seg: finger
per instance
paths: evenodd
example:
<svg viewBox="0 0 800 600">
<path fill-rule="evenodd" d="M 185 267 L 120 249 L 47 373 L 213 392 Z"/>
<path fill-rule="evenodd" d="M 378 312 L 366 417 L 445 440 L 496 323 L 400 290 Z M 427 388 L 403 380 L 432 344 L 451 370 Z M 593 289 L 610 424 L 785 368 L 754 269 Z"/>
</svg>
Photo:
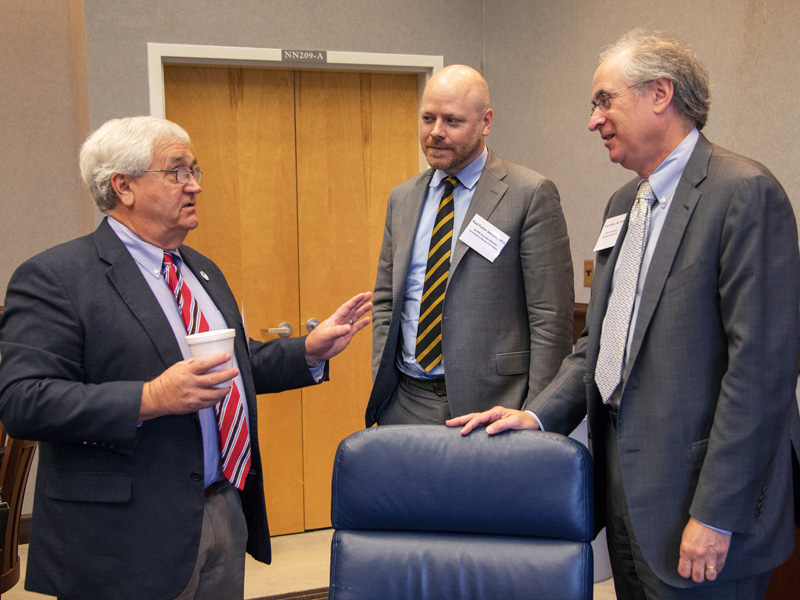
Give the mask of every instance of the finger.
<svg viewBox="0 0 800 600">
<path fill-rule="evenodd" d="M 358 320 L 354 322 L 352 326 L 352 330 L 353 334 L 357 333 L 359 331 L 370 324 L 371 320 L 368 316 L 367 318 Z"/>
<path fill-rule="evenodd" d="M 489 435 L 493 435 L 511 429 L 519 429 L 519 419 L 514 415 L 508 415 L 487 426 L 486 430 Z"/>
<path fill-rule="evenodd" d="M 507 410 L 496 422 L 487 426 L 487 433 L 491 435 L 499 433 L 511 429 L 515 429 L 520 430 L 525 429 L 532 430 L 539 429 L 539 425 L 535 418 L 527 412 L 515 410 Z"/>
<path fill-rule="evenodd" d="M 365 302 L 368 302 L 371 297 L 371 292 L 365 292 L 356 295 L 347 301 L 342 305 L 339 308 L 336 312 L 338 313 L 342 311 L 349 313 L 356 309 L 360 305 Z"/>
<path fill-rule="evenodd" d="M 692 564 L 692 580 L 698 583 L 704 582 L 705 578 L 705 563 L 701 561 L 694 561 Z"/>
<path fill-rule="evenodd" d="M 690 560 L 686 558 L 681 557 L 679 560 L 678 571 L 679 575 L 687 579 L 691 577 L 692 573 L 692 564 Z"/>
<path fill-rule="evenodd" d="M 217 387 L 210 387 L 199 390 L 198 395 L 201 401 L 208 405 L 213 405 L 225 399 L 231 391 L 232 385 Z"/>
<path fill-rule="evenodd" d="M 200 379 L 203 383 L 204 387 L 214 387 L 219 386 L 231 381 L 239 374 L 239 370 L 236 368 L 231 368 L 218 371 L 209 372 L 202 375 Z"/>
<path fill-rule="evenodd" d="M 487 421 L 481 417 L 481 415 L 476 415 L 469 419 L 459 433 L 463 436 L 465 436 L 469 434 L 478 427 L 484 424 Z"/>
<path fill-rule="evenodd" d="M 354 315 L 353 320 L 360 319 L 364 315 L 371 311 L 373 305 L 370 301 L 357 309 Z"/>
<path fill-rule="evenodd" d="M 231 355 L 227 353 L 220 353 L 201 357 L 188 359 L 189 370 L 194 374 L 203 374 L 214 368 L 226 363 L 232 359 Z"/>
<path fill-rule="evenodd" d="M 498 412 L 499 406 L 481 413 L 472 413 L 463 417 L 457 417 L 456 419 L 467 419 L 461 431 L 461 435 L 467 435 L 479 426 L 491 423 L 501 418 L 502 414 Z"/>
<path fill-rule="evenodd" d="M 720 559 L 716 548 L 712 544 L 708 549 L 704 566 L 704 575 L 705 579 L 712 581 L 716 579 L 722 567 L 723 560 Z"/>
<path fill-rule="evenodd" d="M 445 424 L 451 427 L 463 425 L 476 415 L 476 413 L 471 413 L 451 418 L 447 420 Z"/>
</svg>

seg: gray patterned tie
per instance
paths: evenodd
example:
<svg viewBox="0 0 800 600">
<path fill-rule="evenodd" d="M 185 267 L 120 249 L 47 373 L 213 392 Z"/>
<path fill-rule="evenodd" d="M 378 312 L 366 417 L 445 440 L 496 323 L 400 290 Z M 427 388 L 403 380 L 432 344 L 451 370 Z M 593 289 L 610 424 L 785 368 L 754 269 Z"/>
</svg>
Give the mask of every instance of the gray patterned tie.
<svg viewBox="0 0 800 600">
<path fill-rule="evenodd" d="M 601 334 L 600 350 L 595 371 L 595 381 L 605 403 L 608 401 L 621 381 L 623 362 L 642 259 L 647 239 L 651 207 L 656 198 L 648 181 L 644 180 L 638 189 L 635 201 L 631 210 L 626 238 L 622 247 L 612 293 L 609 302 Z"/>
</svg>

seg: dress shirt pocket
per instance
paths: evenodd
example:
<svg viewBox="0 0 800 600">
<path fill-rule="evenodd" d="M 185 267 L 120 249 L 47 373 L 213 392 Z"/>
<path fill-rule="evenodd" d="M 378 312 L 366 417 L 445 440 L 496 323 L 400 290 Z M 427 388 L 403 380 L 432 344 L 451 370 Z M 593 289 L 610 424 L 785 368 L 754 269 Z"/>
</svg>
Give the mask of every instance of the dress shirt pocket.
<svg viewBox="0 0 800 600">
<path fill-rule="evenodd" d="M 48 475 L 46 490 L 46 495 L 51 499 L 76 502 L 95 502 L 118 503 L 129 502 L 131 495 L 131 475 L 126 473 L 98 473 L 51 470 Z"/>
<path fill-rule="evenodd" d="M 497 373 L 500 375 L 515 375 L 528 373 L 530 366 L 530 351 L 521 351 L 519 352 L 499 353 L 495 355 Z"/>
</svg>

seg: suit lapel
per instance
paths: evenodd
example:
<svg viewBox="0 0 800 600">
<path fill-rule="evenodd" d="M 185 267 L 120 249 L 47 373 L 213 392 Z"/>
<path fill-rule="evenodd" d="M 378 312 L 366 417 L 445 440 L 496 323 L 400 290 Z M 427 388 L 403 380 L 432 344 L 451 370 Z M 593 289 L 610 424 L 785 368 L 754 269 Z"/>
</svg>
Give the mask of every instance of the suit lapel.
<svg viewBox="0 0 800 600">
<path fill-rule="evenodd" d="M 133 258 L 105 219 L 93 234 L 93 238 L 97 247 L 99 258 L 109 265 L 106 274 L 134 316 L 149 335 L 164 364 L 168 366 L 183 359 L 182 354 L 169 323 Z"/>
<path fill-rule="evenodd" d="M 502 181 L 507 176 L 507 172 L 502 161 L 493 151 L 489 150 L 487 161 L 477 183 L 476 188 L 464 218 L 458 237 L 463 233 L 476 214 L 491 222 L 491 216 L 501 199 L 508 189 L 508 185 Z M 448 284 L 469 248 L 463 241 L 458 239 L 451 262 L 448 278 Z"/>
<path fill-rule="evenodd" d="M 601 272 L 597 267 L 595 275 L 597 279 L 591 294 L 591 312 L 588 323 L 589 331 L 597 333 L 597 343 L 587 347 L 586 365 L 589 370 L 593 373 L 599 351 L 600 335 L 612 289 L 614 270 L 627 230 L 631 210 L 635 197 L 637 187 L 633 182 L 618 192 L 616 196 L 612 198 L 603 217 L 603 225 L 609 217 L 627 214 L 626 218 Z"/>
<path fill-rule="evenodd" d="M 396 229 L 391 238 L 396 245 L 394 252 L 393 276 L 394 304 L 395 308 L 401 307 L 415 240 L 421 214 L 433 173 L 433 169 L 430 169 L 418 176 L 413 194 L 403 201 L 395 203 L 394 209 L 398 214 L 392 227 Z"/>
<path fill-rule="evenodd" d="M 639 311 L 632 341 L 627 371 L 624 376 L 626 380 L 641 348 L 644 337 L 659 301 L 679 248 L 694 210 L 702 196 L 697 186 L 706 178 L 708 164 L 713 146 L 701 135 L 679 182 L 651 261 L 642 293 Z"/>
</svg>

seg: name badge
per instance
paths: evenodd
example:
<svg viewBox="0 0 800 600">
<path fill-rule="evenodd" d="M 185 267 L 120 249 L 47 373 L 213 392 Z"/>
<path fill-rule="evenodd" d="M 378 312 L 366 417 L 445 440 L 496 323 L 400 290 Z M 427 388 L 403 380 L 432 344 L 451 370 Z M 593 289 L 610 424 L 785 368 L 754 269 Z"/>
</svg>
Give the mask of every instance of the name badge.
<svg viewBox="0 0 800 600">
<path fill-rule="evenodd" d="M 622 214 L 617 216 L 608 218 L 605 222 L 596 244 L 593 250 L 595 252 L 614 246 L 627 216 L 627 214 Z"/>
<path fill-rule="evenodd" d="M 467 227 L 461 235 L 459 239 L 491 262 L 495 260 L 509 239 L 509 236 L 480 216 L 476 214 Z"/>
</svg>

